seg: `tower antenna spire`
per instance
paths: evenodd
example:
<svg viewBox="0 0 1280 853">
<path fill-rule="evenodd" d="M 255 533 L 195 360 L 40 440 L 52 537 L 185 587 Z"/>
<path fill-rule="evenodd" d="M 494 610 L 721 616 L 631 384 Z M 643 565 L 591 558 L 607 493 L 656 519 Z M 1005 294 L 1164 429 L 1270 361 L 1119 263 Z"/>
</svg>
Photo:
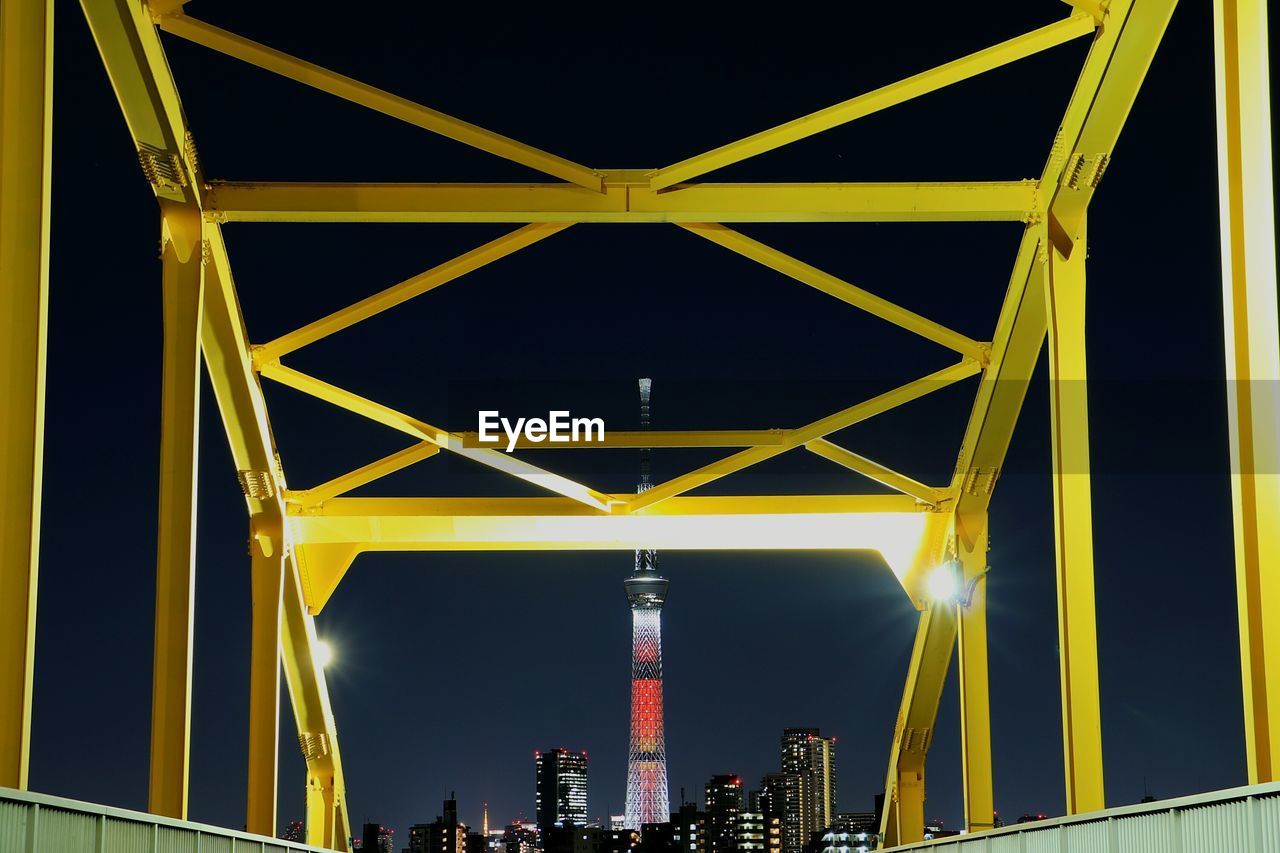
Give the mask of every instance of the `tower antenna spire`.
<svg viewBox="0 0 1280 853">
<path fill-rule="evenodd" d="M 636 551 L 634 571 L 624 583 L 632 614 L 633 631 L 630 742 L 625 808 L 625 828 L 639 830 L 644 824 L 667 823 L 670 817 L 665 746 L 661 642 L 661 613 L 669 582 L 657 574 L 656 551 L 639 547 Z M 652 379 L 643 378 L 639 380 L 641 430 L 649 430 Z M 639 494 L 651 488 L 649 448 L 642 448 Z"/>
</svg>

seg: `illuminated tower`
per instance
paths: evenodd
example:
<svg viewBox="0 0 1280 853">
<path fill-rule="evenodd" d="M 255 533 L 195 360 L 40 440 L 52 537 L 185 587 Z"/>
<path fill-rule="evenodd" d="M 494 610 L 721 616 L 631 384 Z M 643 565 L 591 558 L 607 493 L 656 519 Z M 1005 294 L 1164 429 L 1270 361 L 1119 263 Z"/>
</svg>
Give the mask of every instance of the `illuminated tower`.
<svg viewBox="0 0 1280 853">
<path fill-rule="evenodd" d="M 639 830 L 643 824 L 666 823 L 670 820 L 664 729 L 661 642 L 661 613 L 669 582 L 657 574 L 656 552 L 650 549 L 637 549 L 635 557 L 635 569 L 624 583 L 632 614 L 633 629 L 630 740 L 625 808 L 627 828 Z M 640 379 L 639 386 L 641 405 L 641 429 L 649 429 L 651 379 Z M 642 449 L 641 476 L 637 491 L 642 493 L 651 487 L 649 472 L 649 451 Z"/>
</svg>

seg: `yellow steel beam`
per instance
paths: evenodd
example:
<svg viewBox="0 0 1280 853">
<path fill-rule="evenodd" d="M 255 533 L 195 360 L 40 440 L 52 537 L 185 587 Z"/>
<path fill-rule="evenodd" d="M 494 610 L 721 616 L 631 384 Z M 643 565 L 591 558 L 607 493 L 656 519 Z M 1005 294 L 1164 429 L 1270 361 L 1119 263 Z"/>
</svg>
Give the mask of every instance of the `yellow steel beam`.
<svg viewBox="0 0 1280 853">
<path fill-rule="evenodd" d="M 961 762 L 966 831 L 975 832 L 994 828 L 994 817 L 986 615 L 988 535 L 986 520 L 984 516 L 980 518 L 956 519 L 954 527 L 955 545 L 960 565 L 963 592 L 957 603 L 957 654 L 959 666 L 959 693 L 961 729 Z"/>
<path fill-rule="evenodd" d="M 1227 384 L 1237 590 L 1244 698 L 1245 740 L 1250 784 L 1280 780 L 1280 528 L 1280 333 L 1277 321 L 1277 283 L 1266 3 L 1261 0 L 1224 0 L 1214 4 L 1219 180 Z"/>
<path fill-rule="evenodd" d="M 205 233 L 209 249 L 209 261 L 207 265 L 202 347 L 207 369 L 237 470 L 251 523 L 258 519 L 265 521 L 253 529 L 253 535 L 269 549 L 283 548 L 283 542 L 271 543 L 272 536 L 278 535 L 270 521 L 278 515 L 284 480 L 278 464 L 261 389 L 249 357 L 249 346 L 232 276 L 224 238 L 218 225 L 206 222 Z"/>
<path fill-rule="evenodd" d="M 285 492 L 288 503 L 304 507 L 317 506 L 332 498 L 419 462 L 440 452 L 439 446 L 429 441 L 422 441 L 310 489 Z"/>
<path fill-rule="evenodd" d="M 260 389 L 249 358 L 249 348 L 220 229 L 207 221 L 202 228 L 205 243 L 195 257 L 207 256 L 200 344 L 244 491 L 255 545 L 263 549 L 285 549 L 279 530 L 284 486 Z M 144 5 L 123 0 L 81 0 L 83 8 L 138 150 L 144 173 L 163 204 L 170 200 L 198 203 L 203 182 L 163 51 Z M 345 851 L 350 833 L 342 771 L 323 673 L 319 668 L 296 663 L 310 654 L 309 621 L 299 593 L 285 598 L 284 656 L 296 715 L 304 724 L 303 752 L 308 758 L 308 792 L 321 791 L 324 796 L 308 797 L 308 840 Z M 180 631 L 165 665 L 181 663 Z M 316 759 L 308 749 L 323 741 L 324 756 Z M 290 578 L 296 588 L 296 569 L 290 560 Z M 170 686 L 182 681 L 169 678 Z"/>
<path fill-rule="evenodd" d="M 1076 13 L 1070 17 L 905 79 L 661 169 L 652 174 L 651 186 L 657 191 L 698 177 L 712 171 L 805 138 L 937 90 L 1093 32 L 1096 22 L 1088 14 Z"/>
<path fill-rule="evenodd" d="M 296 560 L 297 549 L 287 557 L 283 590 L 281 659 L 297 727 L 299 743 L 307 768 L 306 791 L 306 843 L 341 851 L 348 850 L 351 831 L 343 771 L 332 710 L 323 669 L 316 656 L 318 639 L 313 618 L 306 608 Z"/>
<path fill-rule="evenodd" d="M 603 193 L 568 184 L 548 183 L 490 184 L 460 183 L 405 184 L 353 183 L 211 182 L 205 208 L 220 221 L 271 222 L 580 222 L 620 223 L 654 222 L 877 222 L 900 221 L 1025 221 L 1038 211 L 1035 181 L 936 183 L 843 183 L 695 184 L 681 187 L 679 192 L 656 192 L 630 171 L 607 174 Z"/>
<path fill-rule="evenodd" d="M 149 812 L 185 820 L 187 813 L 193 637 L 194 625 L 196 472 L 198 444 L 200 349 L 204 279 L 202 217 L 195 206 L 162 200 L 162 242 L 164 334 L 159 513 L 158 528 Z"/>
<path fill-rule="evenodd" d="M 904 494 L 909 495 L 931 506 L 937 506 L 946 496 L 946 490 L 928 486 L 878 463 L 850 451 L 823 438 L 818 438 L 805 443 L 805 448 L 815 454 L 845 467 Z"/>
<path fill-rule="evenodd" d="M 193 142 L 185 126 L 180 101 L 161 45 L 145 4 L 134 0 L 81 0 L 81 4 L 137 149 L 143 172 L 158 197 L 197 205 L 204 185 Z"/>
<path fill-rule="evenodd" d="M 254 349 L 254 359 L 259 364 L 278 359 L 287 354 L 409 300 L 532 244 L 564 229 L 568 225 L 539 223 L 525 226 L 379 292 Z"/>
<path fill-rule="evenodd" d="M 951 490 L 956 497 L 956 512 L 961 516 L 985 517 L 1037 360 L 1043 347 L 1046 327 L 1043 291 L 1043 265 L 1038 261 L 1044 250 L 1043 228 L 1028 227 L 1022 236 L 995 331 L 990 359 L 979 386 L 961 446 Z"/>
<path fill-rule="evenodd" d="M 3 354 L 0 358 L 0 523 L 0 787 L 26 789 L 28 780 L 42 478 L 47 309 L 52 95 L 53 3 L 49 0 L 6 0 L 0 7 L 0 338 Z"/>
<path fill-rule="evenodd" d="M 476 148 L 594 191 L 599 191 L 602 184 L 601 175 L 589 168 L 416 103 L 198 20 L 182 15 L 160 15 L 156 23 L 164 31 L 287 78 Z"/>
<path fill-rule="evenodd" d="M 1059 635 L 1067 806 L 1069 815 L 1105 809 L 1103 776 L 1093 560 L 1085 334 L 1085 244 L 1082 236 L 1069 259 L 1050 247 L 1045 291 L 1048 321 L 1051 428 L 1055 521 Z"/>
<path fill-rule="evenodd" d="M 603 449 L 701 447 L 748 447 L 780 445 L 787 440 L 788 430 L 770 429 L 766 430 L 699 430 L 607 431 L 599 441 L 578 437 L 563 442 L 531 441 L 522 433 L 516 440 L 515 449 Z M 469 448 L 494 447 L 495 441 L 481 442 L 477 432 L 460 432 L 463 446 Z M 505 448 L 509 439 L 503 434 L 500 444 Z"/>
<path fill-rule="evenodd" d="M 1048 232 L 1060 251 L 1071 251 L 1072 238 L 1063 227 L 1080 217 L 1098 183 L 1175 4 L 1174 0 L 1112 0 L 1069 102 L 1039 183 L 1047 198 Z M 1042 228 L 1028 227 L 1020 244 L 1012 276 L 993 339 L 991 360 L 975 401 L 953 481 L 959 514 L 985 513 L 1045 335 L 1043 266 L 1048 250 Z"/>
<path fill-rule="evenodd" d="M 252 604 L 249 703 L 248 769 L 246 831 L 271 837 L 277 833 L 278 774 L 283 581 L 286 566 L 284 549 L 264 550 L 276 541 L 283 541 L 283 529 L 270 538 L 257 538 L 250 543 Z"/>
<path fill-rule="evenodd" d="M 632 512 L 678 495 L 802 445 L 904 404 L 980 372 L 980 365 L 970 360 L 965 360 L 797 429 L 787 432 L 782 442 L 775 446 L 752 447 L 657 485 L 631 498 L 627 505 Z"/>
<path fill-rule="evenodd" d="M 1113 0 L 1089 53 L 1039 183 L 1047 197 L 1047 228 L 1031 224 L 1024 233 L 992 342 L 990 361 L 984 372 L 962 444 L 951 489 L 955 497 L 956 528 L 972 530 L 985 526 L 986 514 L 1046 331 L 1045 268 L 1050 251 L 1049 233 L 1061 244 L 1066 222 L 1078 215 L 1076 204 L 1089 201 L 1093 192 L 1173 7 L 1173 0 Z M 980 823 L 986 807 L 973 794 L 986 791 L 980 763 L 966 757 L 966 819 Z M 952 655 L 950 647 L 937 643 L 930 652 L 938 657 L 928 671 L 939 680 L 946 673 L 940 657 Z M 980 751 L 972 737 L 981 717 L 970 716 L 963 736 Z M 985 607 L 985 580 L 974 588 L 975 603 Z M 921 830 L 914 812 L 907 822 L 913 839 Z M 885 825 L 902 824 L 902 816 L 896 813 Z M 890 766 L 895 767 L 898 744 L 891 749 Z M 967 756 L 979 755 L 968 747 Z"/>
<path fill-rule="evenodd" d="M 943 602 L 929 607 L 921 612 L 899 712 L 895 726 L 885 787 L 886 794 L 881 819 L 883 846 L 889 847 L 923 840 L 925 788 L 925 760 L 934 735 L 934 727 L 942 690 L 950 664 L 956 635 L 955 607 L 949 602 Z"/>
<path fill-rule="evenodd" d="M 389 551 L 478 550 L 632 550 L 648 546 L 669 550 L 838 550 L 873 549 L 881 552 L 897 576 L 905 573 L 931 515 L 908 503 L 905 509 L 895 512 L 740 514 L 546 516 L 326 514 L 291 516 L 291 524 L 297 543 L 304 545 L 358 545 L 361 550 Z M 344 502 L 364 499 L 338 498 Z"/>
<path fill-rule="evenodd" d="M 210 248 L 206 287 L 203 344 L 205 360 L 243 488 L 250 517 L 251 553 L 285 554 L 280 652 L 299 734 L 299 744 L 307 766 L 307 841 L 312 844 L 345 851 L 350 834 L 344 778 L 323 669 L 312 664 L 315 634 L 299 586 L 296 547 L 290 556 L 281 528 L 282 502 L 288 492 L 278 463 L 259 382 L 250 362 L 249 347 L 224 240 L 217 224 L 205 224 Z"/>
<path fill-rule="evenodd" d="M 981 343 L 849 283 L 718 223 L 689 223 L 681 225 L 686 230 L 827 294 L 983 364 L 987 361 L 988 347 Z"/>
<path fill-rule="evenodd" d="M 1114 0 L 1106 6 L 1101 29 L 1065 117 L 1041 185 L 1048 200 L 1048 222 L 1051 240 L 1063 255 L 1071 251 L 1077 232 L 1082 229 L 1085 212 L 1111 159 L 1118 137 L 1143 81 L 1176 4 L 1176 0 Z M 1106 65 L 1092 61 L 1096 54 L 1106 55 Z"/>
<path fill-rule="evenodd" d="M 562 497 L 340 497 L 312 507 L 289 504 L 286 513 L 291 517 L 390 516 L 425 517 L 603 517 L 590 507 L 574 499 Z M 840 494 L 836 495 L 763 495 L 677 496 L 633 514 L 639 516 L 723 516 L 854 514 L 926 512 L 919 502 L 905 495 Z"/>
<path fill-rule="evenodd" d="M 923 511 L 921 503 L 906 495 L 807 495 L 787 496 L 676 497 L 634 515 L 600 515 L 570 498 L 335 498 L 318 507 L 290 506 L 289 528 L 296 550 L 305 603 L 312 614 L 321 611 L 357 554 L 364 551 L 507 550 L 633 550 L 638 547 L 658 547 L 669 550 L 737 549 L 836 550 L 876 549 L 905 588 L 933 562 L 950 516 L 944 513 Z"/>
<path fill-rule="evenodd" d="M 599 510 L 608 511 L 611 499 L 607 495 L 518 459 L 506 453 L 486 448 L 466 448 L 459 436 L 277 363 L 262 365 L 261 375 L 347 410 L 436 445 L 482 464 L 552 491 L 580 501 Z"/>
</svg>

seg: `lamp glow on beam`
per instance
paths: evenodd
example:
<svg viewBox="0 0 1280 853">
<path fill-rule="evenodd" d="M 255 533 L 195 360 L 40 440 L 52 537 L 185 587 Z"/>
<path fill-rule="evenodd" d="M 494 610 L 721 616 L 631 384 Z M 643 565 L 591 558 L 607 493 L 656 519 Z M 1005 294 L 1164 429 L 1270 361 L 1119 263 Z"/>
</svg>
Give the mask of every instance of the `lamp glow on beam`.
<svg viewBox="0 0 1280 853">
<path fill-rule="evenodd" d="M 314 654 L 317 665 L 322 669 L 327 667 L 333 661 L 333 652 L 329 643 L 324 640 L 317 640 L 314 649 Z"/>
<path fill-rule="evenodd" d="M 958 590 L 957 580 L 954 568 L 950 563 L 944 563 L 933 570 L 928 579 L 927 586 L 930 597 L 936 601 L 951 601 L 955 600 Z"/>
</svg>

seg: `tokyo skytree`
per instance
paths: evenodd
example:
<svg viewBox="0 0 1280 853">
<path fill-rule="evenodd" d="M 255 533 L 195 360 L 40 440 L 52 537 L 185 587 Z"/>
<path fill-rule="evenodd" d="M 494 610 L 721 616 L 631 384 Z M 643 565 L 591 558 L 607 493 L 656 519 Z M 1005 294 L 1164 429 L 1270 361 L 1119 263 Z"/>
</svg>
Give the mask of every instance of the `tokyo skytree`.
<svg viewBox="0 0 1280 853">
<path fill-rule="evenodd" d="M 635 569 L 624 583 L 631 611 L 633 627 L 630 740 L 625 808 L 625 824 L 628 829 L 640 829 L 643 824 L 668 822 L 670 816 L 664 730 L 661 637 L 661 613 L 669 583 L 656 572 L 656 551 L 649 549 L 638 549 L 635 554 Z M 652 380 L 640 378 L 641 430 L 649 429 Z M 649 449 L 642 449 L 641 476 L 637 491 L 642 493 L 652 487 L 649 470 Z"/>
</svg>

